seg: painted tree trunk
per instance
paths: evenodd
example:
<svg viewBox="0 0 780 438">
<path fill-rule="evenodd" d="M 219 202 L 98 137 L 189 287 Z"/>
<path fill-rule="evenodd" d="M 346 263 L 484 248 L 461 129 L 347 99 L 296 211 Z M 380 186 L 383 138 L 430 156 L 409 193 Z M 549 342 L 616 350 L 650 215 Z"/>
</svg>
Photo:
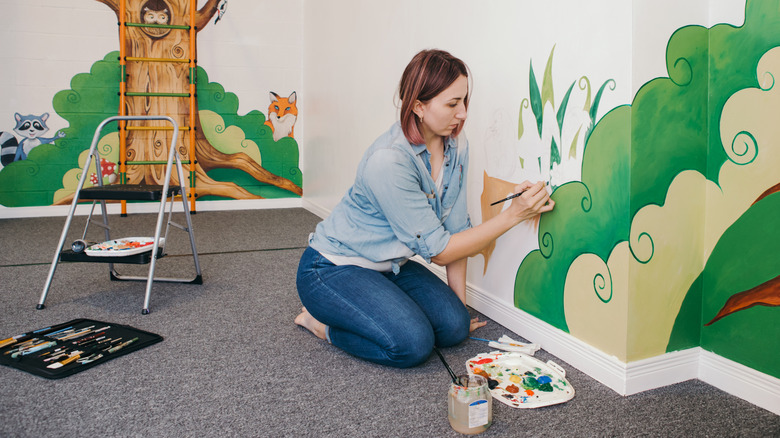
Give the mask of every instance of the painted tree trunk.
<svg viewBox="0 0 780 438">
<path fill-rule="evenodd" d="M 186 171 L 195 170 L 198 196 L 213 195 L 239 199 L 260 198 L 234 183 L 215 181 L 205 173 L 212 168 L 233 168 L 243 170 L 259 181 L 279 187 L 298 195 L 302 194 L 301 188 L 291 181 L 268 172 L 244 153 L 225 154 L 218 151 L 204 138 L 195 103 L 196 126 L 178 136 L 177 147 L 184 160 L 190 160 L 188 135 L 196 135 L 194 164 L 185 165 Z M 125 39 L 125 57 L 179 59 L 188 60 L 190 56 L 190 34 L 188 30 L 147 27 L 128 27 Z M 158 93 L 189 93 L 189 65 L 185 62 L 165 62 L 127 61 L 126 76 L 127 92 Z M 129 23 L 148 23 L 190 26 L 190 0 L 96 0 L 106 5 L 119 14 L 119 1 L 126 1 L 125 21 Z M 125 160 L 130 161 L 166 161 L 173 131 L 157 130 L 129 130 L 127 136 Z M 175 119 L 180 126 L 189 126 L 189 97 L 127 96 L 126 105 L 126 115 L 166 115 Z M 164 179 L 164 165 L 127 165 L 127 183 L 162 184 Z M 217 10 L 218 0 L 208 0 L 195 15 L 196 30 L 201 32 Z M 164 126 L 169 123 L 162 121 L 133 121 L 128 126 Z M 178 183 L 178 178 L 173 172 L 173 181 Z"/>
</svg>

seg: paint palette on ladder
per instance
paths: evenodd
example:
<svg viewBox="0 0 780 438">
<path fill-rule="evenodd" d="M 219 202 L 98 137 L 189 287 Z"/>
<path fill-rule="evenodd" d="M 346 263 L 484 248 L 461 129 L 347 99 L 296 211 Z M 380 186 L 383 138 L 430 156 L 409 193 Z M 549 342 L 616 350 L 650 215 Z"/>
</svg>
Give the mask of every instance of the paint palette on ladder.
<svg viewBox="0 0 780 438">
<path fill-rule="evenodd" d="M 497 381 L 498 385 L 491 390 L 493 398 L 514 408 L 534 408 L 567 402 L 574 397 L 575 391 L 565 377 L 565 371 L 558 365 L 551 361 L 545 363 L 529 355 L 517 352 L 503 352 L 495 351 L 488 353 L 482 353 L 468 360 L 466 364 L 469 373 L 483 376 Z"/>
<path fill-rule="evenodd" d="M 153 250 L 154 238 L 150 237 L 127 237 L 125 238 L 111 240 L 100 243 L 94 244 L 86 248 L 84 252 L 89 256 L 102 257 L 120 257 L 138 254 Z M 159 247 L 164 247 L 165 239 L 160 237 Z"/>
</svg>

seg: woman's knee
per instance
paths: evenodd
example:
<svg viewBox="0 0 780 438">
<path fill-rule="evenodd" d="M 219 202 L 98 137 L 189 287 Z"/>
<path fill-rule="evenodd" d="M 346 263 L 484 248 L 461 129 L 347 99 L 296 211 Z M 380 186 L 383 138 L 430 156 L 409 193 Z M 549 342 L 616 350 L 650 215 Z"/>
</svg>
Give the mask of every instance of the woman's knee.
<svg viewBox="0 0 780 438">
<path fill-rule="evenodd" d="M 396 341 L 395 345 L 387 350 L 387 355 L 391 365 L 400 368 L 409 368 L 420 364 L 426 361 L 433 350 L 435 342 L 435 337 L 431 329 L 415 333 L 411 333 Z"/>
<path fill-rule="evenodd" d="M 452 312 L 450 316 L 442 321 L 442 324 L 437 328 L 436 335 L 436 345 L 442 347 L 447 347 L 456 345 L 462 342 L 468 337 L 471 317 L 465 307 Z"/>
</svg>

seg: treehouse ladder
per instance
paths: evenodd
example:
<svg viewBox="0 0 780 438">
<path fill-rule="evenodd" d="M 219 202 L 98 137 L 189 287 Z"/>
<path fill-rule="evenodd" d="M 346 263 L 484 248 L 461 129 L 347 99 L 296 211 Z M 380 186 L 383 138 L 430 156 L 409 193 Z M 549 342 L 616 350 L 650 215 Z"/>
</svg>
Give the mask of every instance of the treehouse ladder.
<svg viewBox="0 0 780 438">
<path fill-rule="evenodd" d="M 119 37 L 120 53 L 119 116 L 127 116 L 126 97 L 141 96 L 155 98 L 188 97 L 188 117 L 187 126 L 179 127 L 181 131 L 187 132 L 190 159 L 181 162 L 189 165 L 189 207 L 192 214 L 196 214 L 196 174 L 195 167 L 197 160 L 195 155 L 196 135 L 196 107 L 197 61 L 195 57 L 195 45 L 197 29 L 194 25 L 197 11 L 197 0 L 190 1 L 189 20 L 190 25 L 153 24 L 126 22 L 126 0 L 120 0 L 119 5 Z M 162 92 L 147 92 L 127 91 L 126 62 L 189 63 L 189 85 L 187 93 Z M 127 57 L 126 38 L 127 27 L 140 27 L 185 30 L 189 32 L 189 55 L 187 59 L 171 58 Z M 172 127 L 140 126 L 127 126 L 126 120 L 119 120 L 120 149 L 119 154 L 119 181 L 122 185 L 127 183 L 127 165 L 162 165 L 165 161 L 127 161 L 127 131 L 145 131 L 168 130 Z M 127 216 L 127 209 L 126 200 L 121 200 L 121 216 Z"/>
<path fill-rule="evenodd" d="M 198 284 L 202 284 L 202 277 L 194 237 L 190 214 L 187 204 L 182 163 L 175 145 L 178 138 L 178 125 L 173 118 L 166 116 L 115 116 L 105 119 L 96 130 L 71 205 L 37 308 L 42 310 L 59 261 L 108 263 L 111 280 L 147 281 L 142 314 L 148 314 L 152 285 L 154 281 Z M 103 128 L 109 123 L 115 121 L 120 123 L 139 120 L 145 121 L 158 120 L 168 121 L 172 125 L 173 133 L 169 150 L 164 182 L 163 186 L 155 185 L 112 184 L 104 186 L 97 145 L 101 137 Z M 160 201 L 153 243 L 151 250 L 132 255 L 110 256 L 97 256 L 86 253 L 84 244 L 90 224 L 103 228 L 105 241 L 111 241 L 106 204 L 106 200 Z M 157 259 L 164 256 L 164 245 L 168 244 L 168 236 L 171 226 L 188 232 L 194 264 L 195 274 L 193 278 L 158 278 L 154 276 Z M 81 249 L 77 248 L 76 241 L 72 246 L 73 250 L 62 250 L 78 203 L 80 199 L 94 200 L 81 239 Z M 133 264 L 150 264 L 147 277 L 121 275 L 114 268 L 114 263 Z M 172 221 L 174 203 L 176 195 L 180 195 L 187 226 L 183 226 Z M 92 162 L 96 165 L 97 183 L 94 187 L 84 188 Z M 101 206 L 102 221 L 91 220 L 97 201 Z M 168 219 L 164 237 L 161 236 L 167 201 L 170 197 Z M 175 165 L 179 182 L 178 186 L 170 184 L 174 165 Z"/>
</svg>

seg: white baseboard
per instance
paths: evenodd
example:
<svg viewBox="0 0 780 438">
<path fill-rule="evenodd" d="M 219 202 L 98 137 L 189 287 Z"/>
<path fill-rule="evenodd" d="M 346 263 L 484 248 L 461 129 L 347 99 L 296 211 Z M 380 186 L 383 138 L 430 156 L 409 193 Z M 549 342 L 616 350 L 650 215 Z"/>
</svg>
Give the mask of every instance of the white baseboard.
<svg viewBox="0 0 780 438">
<path fill-rule="evenodd" d="M 726 392 L 743 399 L 780 416 L 780 379 L 762 373 L 746 366 L 700 348 L 699 379 Z"/>
<path fill-rule="evenodd" d="M 289 208 L 302 208 L 302 198 L 278 198 L 276 199 L 239 200 L 227 200 L 197 201 L 196 211 L 217 211 Z M 60 205 L 58 206 L 18 207 L 8 207 L 0 206 L 0 219 L 42 217 L 66 217 L 71 205 Z M 146 202 L 144 203 L 127 203 L 127 213 L 158 213 L 160 206 L 159 202 Z M 91 208 L 91 202 L 77 205 L 75 216 L 81 216 L 88 215 Z M 117 203 L 108 203 L 107 208 L 109 214 L 121 214 L 121 206 Z M 181 201 L 175 201 L 174 206 L 174 212 L 183 212 Z M 96 206 L 96 212 L 100 211 Z"/>
<path fill-rule="evenodd" d="M 631 395 L 648 390 L 698 378 L 700 354 L 700 347 L 668 353 L 639 361 L 630 362 L 625 365 L 625 385 L 623 395 Z"/>
</svg>

